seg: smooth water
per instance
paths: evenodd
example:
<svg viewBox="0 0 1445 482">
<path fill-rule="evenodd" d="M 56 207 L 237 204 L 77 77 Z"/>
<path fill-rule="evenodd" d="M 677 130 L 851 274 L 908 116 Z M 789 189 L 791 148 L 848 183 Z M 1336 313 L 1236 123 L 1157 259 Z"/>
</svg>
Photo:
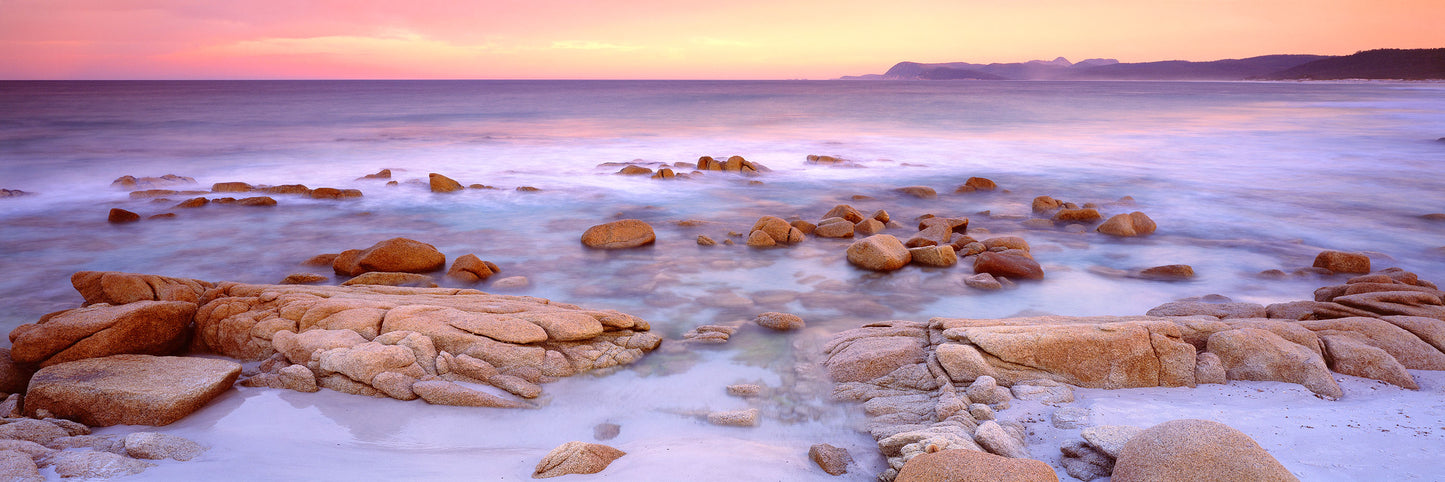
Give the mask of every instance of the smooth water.
<svg viewBox="0 0 1445 482">
<path fill-rule="evenodd" d="M 254 417 L 303 402 L 419 417 L 364 436 L 343 430 L 320 440 L 415 448 L 390 463 L 430 464 L 462 442 L 415 428 L 436 416 L 491 434 L 484 445 L 532 463 L 554 445 L 585 437 L 603 419 L 624 418 L 646 436 L 619 441 L 628 452 L 650 453 L 667 444 L 702 443 L 698 453 L 723 467 L 733 462 L 704 442 L 721 438 L 760 458 L 758 472 L 806 463 L 806 446 L 830 438 L 867 464 L 880 464 L 867 436 L 852 430 L 858 407 L 833 404 L 808 368 L 828 336 L 869 321 L 1048 313 L 1067 315 L 1138 314 L 1172 299 L 1214 293 L 1261 303 L 1305 299 L 1330 280 L 1307 274 L 1264 280 L 1257 272 L 1306 267 L 1323 248 L 1370 252 L 1376 268 L 1396 266 L 1445 282 L 1445 224 L 1419 216 L 1444 211 L 1445 85 L 1432 83 L 938 82 L 474 81 L 282 81 L 274 82 L 0 82 L 0 187 L 38 193 L 0 200 L 0 330 L 80 304 L 67 279 L 76 270 L 111 270 L 271 284 L 294 272 L 331 273 L 299 265 L 307 258 L 403 236 L 434 244 L 451 258 L 472 252 L 530 280 L 530 287 L 510 292 L 635 313 L 672 340 L 696 325 L 744 320 L 762 311 L 792 311 L 807 320 L 808 330 L 787 336 L 746 329 L 727 345 L 654 354 L 635 368 L 605 377 L 581 377 L 545 386 L 553 405 L 533 412 L 451 411 L 383 401 L 241 390 L 200 436 L 220 446 L 267 435 L 247 428 Z M 962 286 L 969 266 L 875 274 L 852 268 L 843 257 L 848 241 L 810 238 L 798 247 L 760 250 L 737 246 L 698 247 L 699 233 L 721 241 L 766 214 L 815 220 L 839 202 L 869 213 L 881 208 L 906 227 L 924 213 L 970 217 L 973 236 L 1023 235 L 1048 274 L 1045 280 L 990 294 Z M 197 178 L 199 190 L 224 181 L 361 189 L 365 197 L 345 202 L 279 196 L 273 209 L 212 205 L 197 209 L 173 209 L 185 195 L 165 201 L 133 200 L 109 183 L 120 175 L 156 176 L 172 173 Z M 1157 234 L 1136 240 L 1023 226 L 1033 196 L 1100 203 L 1105 216 L 1139 209 L 1159 223 Z M 602 163 L 695 161 L 700 155 L 740 155 L 774 170 L 756 178 L 718 173 L 673 182 L 620 176 Z M 722 394 L 724 384 L 760 380 L 779 390 L 763 404 L 766 427 L 754 430 L 711 428 L 688 413 L 748 405 Z M 621 252 L 587 251 L 577 240 L 585 227 L 624 217 L 645 219 L 658 230 L 656 246 Z M 1193 265 L 1197 279 L 1171 283 L 1119 277 L 1108 273 L 1178 263 Z M 423 183 L 429 171 L 500 188 L 433 195 Z M 104 218 L 112 206 L 150 215 L 174 211 L 175 218 L 111 226 Z M 1005 192 L 953 194 L 970 175 L 994 179 Z M 861 169 L 807 165 L 809 153 L 857 160 Z M 892 191 L 913 184 L 936 188 L 936 199 L 916 199 Z M 399 187 L 357 177 L 392 167 Z M 305 423 L 349 425 L 324 408 Z M 575 398 L 590 401 L 601 393 L 605 409 L 577 410 Z M 609 403 L 606 398 L 636 392 L 651 396 Z M 496 431 L 521 424 L 546 429 Z"/>
</svg>

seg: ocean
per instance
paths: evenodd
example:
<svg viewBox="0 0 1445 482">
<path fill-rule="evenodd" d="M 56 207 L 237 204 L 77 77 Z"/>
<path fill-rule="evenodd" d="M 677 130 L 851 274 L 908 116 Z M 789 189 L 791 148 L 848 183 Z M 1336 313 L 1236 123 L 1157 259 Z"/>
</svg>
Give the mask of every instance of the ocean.
<svg viewBox="0 0 1445 482">
<path fill-rule="evenodd" d="M 442 407 L 341 395 L 238 389 L 198 415 L 167 428 L 231 453 L 209 462 L 156 467 L 141 477 L 185 477 L 267 455 L 344 474 L 385 463 L 396 476 L 525 476 L 541 453 L 567 440 L 589 440 L 593 425 L 607 421 L 624 426 L 619 441 L 655 463 L 620 468 L 618 478 L 661 467 L 714 469 L 752 480 L 807 480 L 806 446 L 823 441 L 849 448 L 868 474 L 883 468 L 856 405 L 834 403 L 810 367 L 828 336 L 870 321 L 944 316 L 990 318 L 1024 314 L 1135 315 L 1174 299 L 1212 294 L 1263 304 L 1303 299 L 1334 279 L 1298 271 L 1325 249 L 1367 252 L 1377 269 L 1396 266 L 1445 282 L 1445 222 L 1421 218 L 1445 209 L 1445 83 L 814 81 L 131 81 L 125 82 L 0 82 L 0 187 L 34 193 L 0 200 L 0 327 L 7 331 L 50 312 L 80 306 L 68 276 L 79 270 L 112 270 L 224 281 L 274 283 L 294 272 L 332 273 L 300 262 L 400 236 L 434 244 L 451 259 L 470 252 L 501 266 L 503 276 L 527 276 L 529 287 L 503 291 L 632 313 L 671 340 L 697 325 L 747 320 L 763 310 L 798 313 L 809 328 L 791 336 L 744 330 L 728 344 L 653 355 L 635 366 L 606 376 L 581 376 L 546 385 L 550 405 L 528 412 Z M 887 212 L 902 226 L 886 232 L 907 237 L 921 214 L 968 217 L 974 238 L 1016 234 L 1028 240 L 1047 277 L 997 293 L 963 286 L 971 268 L 908 268 L 888 274 L 864 272 L 845 262 L 846 240 L 812 238 L 793 248 L 749 249 L 740 237 L 763 214 L 816 221 L 837 203 Z M 337 201 L 278 195 L 272 208 L 228 206 L 176 209 L 183 196 L 161 201 L 130 198 L 113 179 L 169 174 L 193 177 L 199 190 L 220 182 L 360 189 L 363 198 Z M 1041 195 L 1099 206 L 1105 216 L 1138 210 L 1160 226 L 1152 237 L 1120 239 L 1078 230 L 1028 227 L 1031 199 Z M 716 172 L 674 181 L 615 175 L 622 163 L 693 162 L 702 156 L 742 156 L 771 170 L 754 177 Z M 746 381 L 777 387 L 758 429 L 715 428 L 697 420 L 698 411 L 743 408 L 747 403 L 724 394 L 724 385 Z M 621 218 L 644 219 L 658 231 L 655 246 L 620 252 L 591 251 L 577 241 L 585 227 Z M 1188 263 L 1198 275 L 1190 281 L 1162 282 L 1126 276 L 1135 269 Z M 433 195 L 424 184 L 429 172 L 498 188 Z M 115 226 L 105 221 L 112 207 L 176 217 Z M 973 175 L 995 180 L 1000 192 L 954 193 Z M 808 164 L 809 154 L 853 160 L 852 168 Z M 939 194 L 924 200 L 896 192 L 904 186 L 929 186 Z M 276 448 L 331 457 L 307 462 L 269 453 Z M 398 186 L 358 177 L 391 168 Z M 735 240 L 739 246 L 700 247 L 696 236 Z M 285 475 L 281 468 L 245 467 L 258 477 Z M 1284 278 L 1258 276 L 1276 268 Z"/>
</svg>

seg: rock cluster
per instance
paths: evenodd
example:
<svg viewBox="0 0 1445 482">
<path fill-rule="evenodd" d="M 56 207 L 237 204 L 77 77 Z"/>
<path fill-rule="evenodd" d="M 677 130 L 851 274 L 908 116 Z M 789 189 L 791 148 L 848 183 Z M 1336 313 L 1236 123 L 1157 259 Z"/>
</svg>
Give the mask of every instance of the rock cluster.
<svg viewBox="0 0 1445 482">
<path fill-rule="evenodd" d="M 782 245 L 792 245 L 802 242 L 806 236 L 803 231 L 781 218 L 773 216 L 763 216 L 752 226 L 747 239 L 747 245 L 751 247 L 770 247 Z"/>
<path fill-rule="evenodd" d="M 267 360 L 259 374 L 243 382 L 255 385 L 308 388 L 315 386 L 351 393 L 411 400 L 419 397 L 433 403 L 516 407 L 526 403 L 477 391 L 455 382 L 491 385 L 523 398 L 534 398 L 542 392 L 538 384 L 574 374 L 629 364 L 662 342 L 641 319 L 615 311 L 593 310 L 533 297 L 492 295 L 472 290 L 378 286 L 348 286 L 255 285 L 224 283 L 209 291 L 196 316 L 197 344 L 217 353 L 242 360 Z"/>
<path fill-rule="evenodd" d="M 345 189 L 326 187 L 312 189 L 304 185 L 296 184 L 273 186 L 256 186 L 243 182 L 223 182 L 212 184 L 211 193 L 248 193 L 252 192 L 270 194 L 296 195 L 318 199 L 345 199 L 362 197 L 363 193 L 356 189 Z M 267 197 L 241 199 L 239 203 L 246 204 L 246 199 L 271 199 L 274 205 L 274 199 Z M 386 172 L 389 177 L 389 171 Z"/>
<path fill-rule="evenodd" d="M 767 167 L 748 161 L 740 156 L 731 156 L 724 161 L 719 161 L 709 156 L 701 156 L 696 164 L 697 171 L 713 171 L 734 172 L 746 174 L 751 174 L 768 171 Z"/>
<path fill-rule="evenodd" d="M 130 175 L 121 176 L 112 182 L 110 186 L 128 190 L 138 190 L 189 185 L 197 184 L 194 178 L 172 174 L 167 174 L 159 177 L 137 177 Z"/>
<path fill-rule="evenodd" d="M 172 435 L 153 432 L 136 432 L 124 435 L 115 434 L 93 435 L 88 426 L 67 420 L 53 418 L 39 419 L 6 417 L 0 420 L 0 477 L 14 481 L 43 481 L 47 479 L 38 470 L 51 467 L 62 478 L 78 477 L 84 479 L 120 477 L 139 473 L 157 464 L 145 461 L 168 459 L 187 462 L 207 449 L 192 441 Z"/>
<path fill-rule="evenodd" d="M 953 449 L 984 451 L 1008 457 L 1029 457 L 1020 427 L 993 420 L 995 411 L 1009 408 L 1011 400 L 1036 400 L 1048 404 L 1072 402 L 1072 387 L 1102 388 L 1175 387 L 1240 380 L 1280 381 L 1302 385 L 1325 399 L 1337 399 L 1344 395 L 1331 372 L 1370 378 L 1412 389 L 1418 388 L 1408 369 L 1445 370 L 1445 311 L 1435 312 L 1445 301 L 1430 283 L 1402 270 L 1390 270 L 1354 278 L 1344 285 L 1321 288 L 1316 296 L 1336 299 L 1354 294 L 1395 293 L 1375 297 L 1398 302 L 1350 312 L 1315 301 L 1304 310 L 1270 307 L 1269 313 L 1304 313 L 1303 318 L 1314 318 L 1315 312 L 1345 316 L 1318 319 L 1264 318 L 1259 304 L 1225 311 L 1253 312 L 1259 316 L 1235 317 L 1188 313 L 1176 316 L 1070 317 L 1052 316 L 1000 319 L 935 318 L 926 323 L 894 321 L 876 323 L 839 333 L 824 348 L 828 372 L 835 384 L 835 398 L 861 402 L 870 422 L 866 426 L 891 466 L 881 477 L 888 480 L 920 454 Z M 1083 442 L 1064 445 L 1064 465 L 1071 475 L 1084 480 L 1108 475 L 1134 429 L 1089 427 Z M 1073 414 L 1060 410 L 1054 414 L 1054 425 L 1072 429 L 1087 425 L 1087 413 Z M 1147 477 L 1133 480 L 1174 480 Z M 1260 453 L 1243 459 L 1260 460 Z"/>
</svg>

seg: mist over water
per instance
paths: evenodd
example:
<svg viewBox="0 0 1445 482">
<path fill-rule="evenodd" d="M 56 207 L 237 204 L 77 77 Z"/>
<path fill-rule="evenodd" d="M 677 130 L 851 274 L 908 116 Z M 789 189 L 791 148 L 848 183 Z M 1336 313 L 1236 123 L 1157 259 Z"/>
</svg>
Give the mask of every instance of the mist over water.
<svg viewBox="0 0 1445 482">
<path fill-rule="evenodd" d="M 552 406 L 526 412 L 463 411 L 328 394 L 265 393 L 247 388 L 207 412 L 215 425 L 175 429 L 220 446 L 265 434 L 245 427 L 257 417 L 295 405 L 333 407 L 300 418 L 317 427 L 321 447 L 338 437 L 358 446 L 411 447 L 432 457 L 471 443 L 440 431 L 434 417 L 486 431 L 505 426 L 549 426 L 551 431 L 496 430 L 488 460 L 529 471 L 536 455 L 566 440 L 585 440 L 593 424 L 622 417 L 624 450 L 651 454 L 658 439 L 727 438 L 742 453 L 792 460 L 773 449 L 840 439 L 860 458 L 873 442 L 850 428 L 858 407 L 828 403 L 826 388 L 805 371 L 828 336 L 873 320 L 1005 316 L 1026 313 L 1133 315 L 1173 299 L 1213 293 L 1261 303 L 1306 299 L 1327 281 L 1311 276 L 1261 280 L 1260 270 L 1305 268 L 1322 248 L 1370 252 L 1377 269 L 1396 265 L 1438 282 L 1445 278 L 1445 224 L 1419 218 L 1445 209 L 1445 141 L 1445 84 L 1428 83 L 468 81 L 312 81 L 300 82 L 0 82 L 0 187 L 38 193 L 0 201 L 1 330 L 80 304 L 68 280 L 75 270 L 110 270 L 271 284 L 295 272 L 332 273 L 298 264 L 313 255 L 359 248 L 399 235 L 434 244 L 451 259 L 470 252 L 532 282 L 523 294 L 633 313 L 671 340 L 697 325 L 748 319 L 765 310 L 797 313 L 810 328 L 789 336 L 744 329 L 729 344 L 681 353 L 654 353 L 632 368 L 604 377 L 579 377 L 547 385 Z M 973 236 L 1023 235 L 1047 273 L 1046 280 L 991 294 L 966 288 L 967 263 L 950 269 L 909 268 L 883 275 L 853 269 L 843 257 L 849 241 L 811 238 L 794 248 L 699 247 L 699 233 L 721 241 L 766 214 L 815 221 L 839 202 L 869 213 L 882 208 L 907 227 L 921 214 L 970 217 Z M 199 190 L 224 181 L 361 189 L 365 197 L 346 202 L 277 195 L 278 207 L 172 209 L 185 195 L 163 202 L 132 199 L 109 183 L 120 175 L 155 176 L 172 173 L 197 178 Z M 1160 225 L 1152 237 L 1120 240 L 1095 233 L 1026 229 L 1021 223 L 1036 195 L 1101 204 L 1104 215 L 1143 210 Z M 717 173 L 675 182 L 620 176 L 605 162 L 691 162 L 703 155 L 740 155 L 774 170 L 756 178 Z M 746 379 L 781 388 L 758 431 L 710 427 L 687 415 L 694 410 L 743 408 L 721 388 Z M 577 241 L 587 227 L 621 217 L 644 219 L 658 230 L 656 246 L 620 252 L 589 251 Z M 1191 264 L 1199 276 L 1190 282 L 1164 283 L 1102 274 L 1166 264 Z M 336 406 L 397 416 L 395 429 L 357 435 Z M 500 189 L 433 195 L 420 183 L 430 171 Z M 175 211 L 177 218 L 110 226 L 104 216 L 114 206 L 148 215 Z M 970 175 L 993 179 L 1007 192 L 953 194 Z M 592 397 L 628 399 L 629 415 L 578 406 Z M 805 165 L 809 153 L 857 160 L 861 169 Z M 934 187 L 937 199 L 915 199 L 892 191 L 913 184 Z M 356 178 L 390 167 L 401 186 Z"/>
</svg>

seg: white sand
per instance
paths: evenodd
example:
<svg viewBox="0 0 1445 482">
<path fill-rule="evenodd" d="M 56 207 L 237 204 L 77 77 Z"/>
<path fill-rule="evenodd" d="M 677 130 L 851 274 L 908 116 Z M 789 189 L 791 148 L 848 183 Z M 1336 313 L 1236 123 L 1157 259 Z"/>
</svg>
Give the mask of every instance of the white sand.
<svg viewBox="0 0 1445 482">
<path fill-rule="evenodd" d="M 1145 428 L 1168 420 L 1191 418 L 1220 421 L 1249 435 L 1303 481 L 1353 480 L 1365 481 L 1445 480 L 1445 371 L 1410 371 L 1422 388 L 1415 392 L 1368 379 L 1335 374 L 1346 396 L 1334 402 L 1316 397 L 1302 386 L 1277 382 L 1231 382 L 1227 385 L 1202 385 L 1197 388 L 1147 388 L 1120 390 L 1076 389 L 1072 405 L 1088 408 L 1092 414 L 1091 425 L 1132 425 Z M 1048 423 L 1053 408 L 1034 402 L 1016 402 L 1014 407 L 1001 413 L 1000 418 L 1023 421 L 1030 426 L 1029 445 L 1034 456 L 1055 466 L 1061 480 L 1073 480 L 1061 469 L 1059 446 L 1067 440 L 1080 439 L 1080 429 L 1060 430 Z"/>
<path fill-rule="evenodd" d="M 790 425 L 766 419 L 756 428 L 714 427 L 685 412 L 745 408 L 746 402 L 724 395 L 718 387 L 750 376 L 771 384 L 768 371 L 747 372 L 718 361 L 676 375 L 640 377 L 626 371 L 606 377 L 581 377 L 547 385 L 554 401 L 540 410 L 508 410 L 433 406 L 422 403 L 360 397 L 324 390 L 316 394 L 238 387 L 195 415 L 158 430 L 188 437 L 212 448 L 190 462 L 165 461 L 130 480 L 195 480 L 216 478 L 319 480 L 427 479 L 432 480 L 529 480 L 534 465 L 548 450 L 569 440 L 593 441 L 592 426 L 608 421 L 622 426 L 621 435 L 605 443 L 629 452 L 600 474 L 567 476 L 564 480 L 780 480 L 871 480 L 884 466 L 870 438 L 852 428 L 862 419 L 858 404 L 834 404 L 824 420 Z M 1197 418 L 1221 421 L 1250 435 L 1302 480 L 1442 480 L 1445 470 L 1445 372 L 1413 371 L 1422 388 L 1415 392 L 1360 378 L 1336 375 L 1347 395 L 1339 401 L 1321 400 L 1299 385 L 1271 382 L 1237 382 L 1193 388 L 1155 388 L 1120 390 L 1079 389 L 1074 404 L 1092 410 L 1092 425 L 1131 425 L 1146 427 L 1172 419 Z M 1026 422 L 1033 456 L 1059 467 L 1059 445 L 1079 437 L 1079 429 L 1059 430 L 1048 423 L 1053 406 L 1019 400 L 999 418 Z M 807 459 L 807 447 L 821 441 L 848 448 L 858 461 L 844 477 L 826 476 Z M 98 433 L 125 433 L 146 427 L 111 427 Z M 1073 480 L 1060 468 L 1060 480 Z"/>
</svg>

